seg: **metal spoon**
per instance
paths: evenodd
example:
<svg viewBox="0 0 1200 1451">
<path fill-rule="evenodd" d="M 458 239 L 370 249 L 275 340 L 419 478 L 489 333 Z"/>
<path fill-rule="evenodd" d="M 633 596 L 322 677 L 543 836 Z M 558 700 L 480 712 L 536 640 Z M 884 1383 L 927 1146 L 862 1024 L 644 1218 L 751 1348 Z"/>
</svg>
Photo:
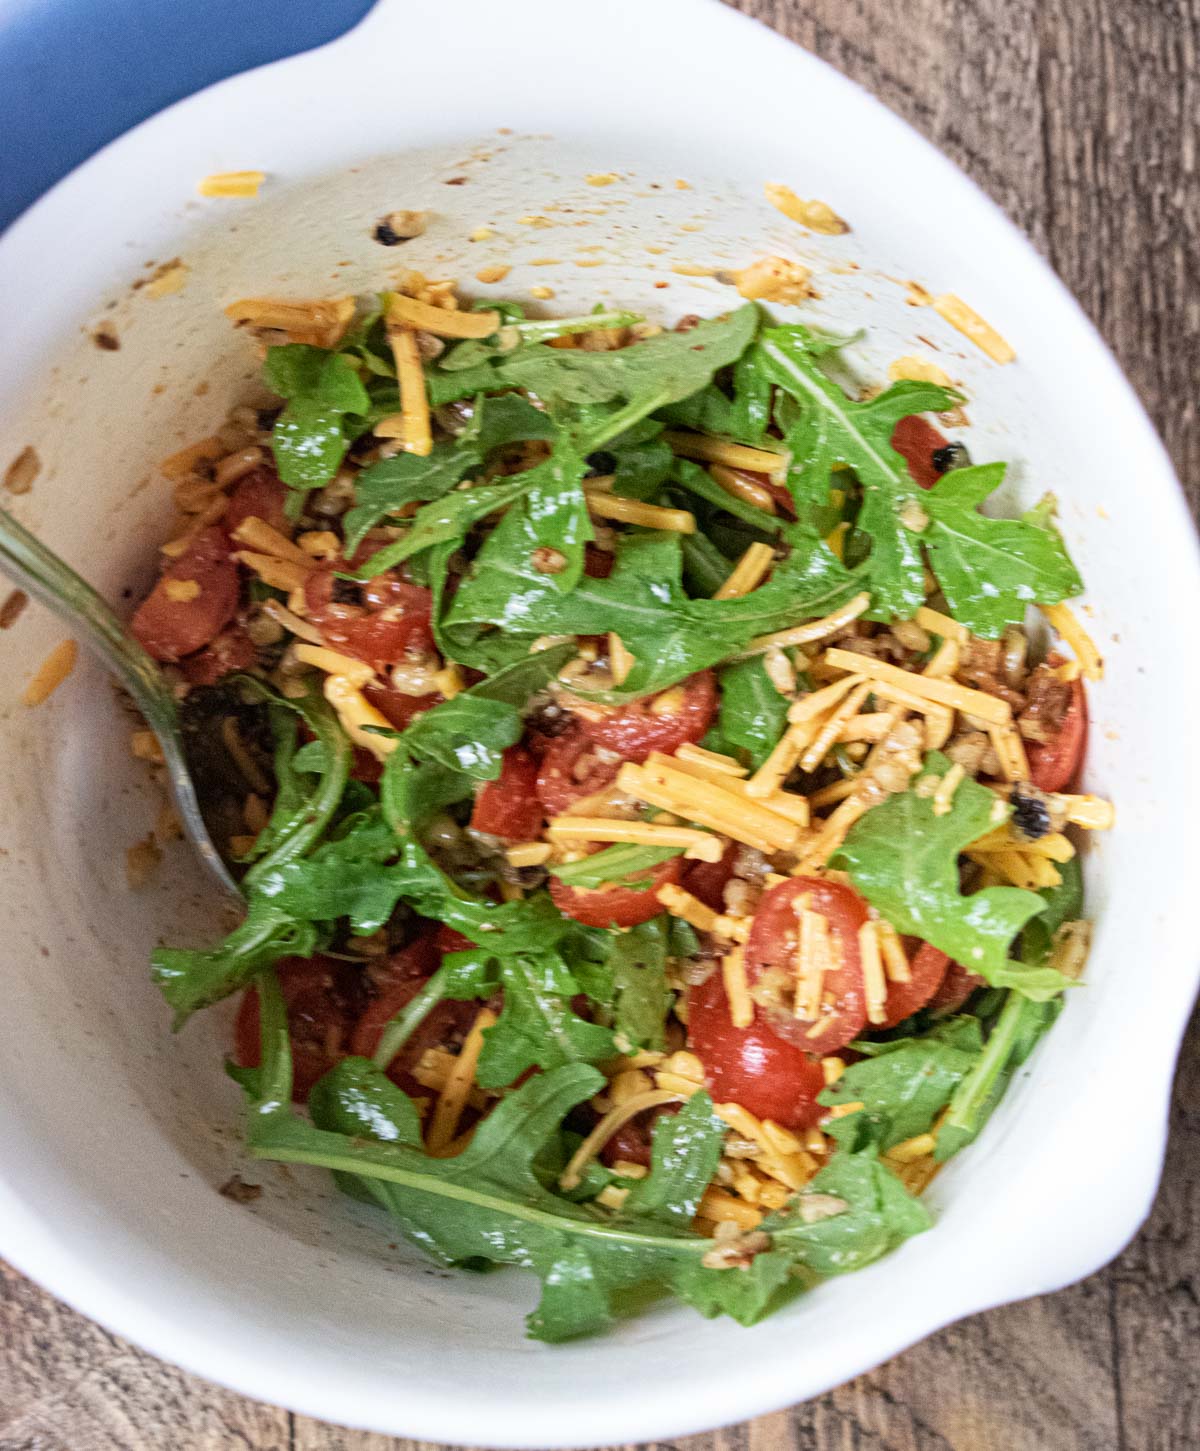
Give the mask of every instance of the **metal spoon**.
<svg viewBox="0 0 1200 1451">
<path fill-rule="evenodd" d="M 186 752 L 178 705 L 172 687 L 155 661 L 129 633 L 98 593 L 5 510 L 0 509 L 0 570 L 65 621 L 76 637 L 107 666 L 129 694 L 160 744 L 183 831 L 207 867 L 225 890 L 241 899 L 237 885 L 212 841 L 202 814 Z"/>
</svg>

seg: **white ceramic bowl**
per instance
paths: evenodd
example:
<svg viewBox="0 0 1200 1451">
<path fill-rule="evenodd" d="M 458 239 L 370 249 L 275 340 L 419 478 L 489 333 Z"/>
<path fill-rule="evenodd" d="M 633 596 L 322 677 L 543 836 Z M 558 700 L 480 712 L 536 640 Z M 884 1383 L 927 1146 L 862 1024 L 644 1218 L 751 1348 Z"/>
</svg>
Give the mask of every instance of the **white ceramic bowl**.
<svg viewBox="0 0 1200 1451">
<path fill-rule="evenodd" d="M 773 251 L 811 263 L 823 297 L 806 316 L 872 332 L 857 357 L 867 377 L 903 351 L 935 356 L 967 387 L 975 456 L 1013 459 L 1012 499 L 1060 494 L 1065 532 L 1090 584 L 1089 624 L 1109 655 L 1107 679 L 1095 692 L 1089 785 L 1119 802 L 1119 827 L 1088 855 L 1089 902 L 1098 927 L 1089 978 L 983 1135 L 933 1186 L 938 1226 L 868 1271 L 828 1284 L 750 1332 L 667 1305 L 595 1341 L 549 1349 L 521 1338 L 535 1286 L 524 1274 L 445 1275 L 396 1250 L 386 1226 L 333 1193 L 323 1175 L 240 1162 L 237 1093 L 220 1072 L 229 1013 L 207 1013 L 175 1040 L 145 963 L 156 938 L 212 935 L 218 910 L 185 849 L 173 850 L 158 885 L 135 896 L 123 884 L 123 851 L 150 828 L 155 803 L 127 749 L 128 724 L 101 672 L 88 663 L 36 714 L 16 703 L 21 682 L 62 631 L 35 609 L 0 639 L 4 1013 L 0 1014 L 0 1251 L 66 1301 L 157 1354 L 245 1393 L 332 1420 L 428 1440 L 522 1447 L 663 1439 L 750 1416 L 825 1391 L 961 1315 L 1069 1283 L 1115 1255 L 1146 1214 L 1161 1164 L 1172 1055 L 1198 981 L 1190 910 L 1199 766 L 1176 729 L 1199 713 L 1192 631 L 1200 610 L 1195 540 L 1169 465 L 1136 399 L 1088 322 L 1029 246 L 965 178 L 881 106 L 814 59 L 709 0 L 566 5 L 559 0 L 443 0 L 437 7 L 389 0 L 333 46 L 221 84 L 137 128 L 56 188 L 0 242 L 0 460 L 33 442 L 45 468 L 18 513 L 113 597 L 146 580 L 171 510 L 153 461 L 212 426 L 253 368 L 219 308 L 239 294 L 371 291 L 396 264 L 469 280 L 482 264 L 513 263 L 504 293 L 554 286 L 556 309 L 619 300 L 664 316 L 720 310 L 734 299 L 716 280 L 673 273 L 673 264 L 737 265 Z M 1017 365 L 995 367 L 931 312 L 905 305 L 906 279 L 962 295 L 1016 345 Z M 854 226 L 847 238 L 808 237 L 762 200 L 767 179 L 831 202 Z M 208 172 L 249 167 L 271 175 L 258 201 L 197 202 L 195 183 Z M 373 219 L 394 207 L 430 208 L 436 219 L 425 237 L 389 252 L 368 238 Z M 158 299 L 130 285 L 176 255 L 189 267 L 183 290 Z M 214 1192 L 236 1167 L 266 1191 L 250 1209 Z M 97 352 L 85 329 L 103 316 L 118 330 L 121 351 Z"/>
</svg>

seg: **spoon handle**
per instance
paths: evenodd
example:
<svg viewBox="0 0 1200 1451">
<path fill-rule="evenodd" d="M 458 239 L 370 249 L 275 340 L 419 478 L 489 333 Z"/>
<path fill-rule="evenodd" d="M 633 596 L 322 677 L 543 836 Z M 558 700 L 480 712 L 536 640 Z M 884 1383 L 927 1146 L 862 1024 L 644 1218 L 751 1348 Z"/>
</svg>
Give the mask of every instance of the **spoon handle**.
<svg viewBox="0 0 1200 1451">
<path fill-rule="evenodd" d="M 0 508 L 0 569 L 24 590 L 63 619 L 88 650 L 98 657 L 123 685 L 159 741 L 184 830 L 206 864 L 227 890 L 239 896 L 237 886 L 212 842 L 203 819 L 182 742 L 178 706 L 172 689 L 156 662 L 127 631 L 103 598 L 61 558 L 48 549 L 7 511 Z"/>
</svg>

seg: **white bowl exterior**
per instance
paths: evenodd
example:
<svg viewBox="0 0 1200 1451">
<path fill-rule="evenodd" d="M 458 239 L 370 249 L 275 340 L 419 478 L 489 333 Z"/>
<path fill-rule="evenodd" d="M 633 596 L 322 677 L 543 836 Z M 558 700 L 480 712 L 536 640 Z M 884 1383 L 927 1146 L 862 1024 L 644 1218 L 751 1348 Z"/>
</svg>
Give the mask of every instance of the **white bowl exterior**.
<svg viewBox="0 0 1200 1451">
<path fill-rule="evenodd" d="M 152 889 L 130 895 L 123 881 L 123 850 L 149 829 L 156 803 L 127 747 L 128 725 L 98 669 L 87 664 L 36 714 L 17 704 L 21 682 L 62 631 L 34 611 L 0 639 L 0 723 L 6 786 L 0 830 L 5 1010 L 0 1023 L 0 1252 L 81 1310 L 159 1354 L 237 1389 L 320 1417 L 418 1438 L 500 1446 L 595 1444 L 673 1437 L 769 1410 L 828 1389 L 959 1315 L 1068 1283 L 1112 1257 L 1145 1215 L 1161 1161 L 1173 1049 L 1197 986 L 1196 952 L 1184 912 L 1200 778 L 1174 727 L 1198 707 L 1189 634 L 1200 604 L 1194 536 L 1162 447 L 1096 334 L 1030 248 L 960 173 L 875 102 L 817 61 L 708 0 L 568 7 L 550 0 L 447 0 L 437 8 L 389 0 L 335 45 L 217 86 L 135 130 L 57 187 L 0 242 L 0 314 L 10 321 L 0 365 L 0 460 L 34 442 L 46 467 L 17 511 L 112 597 L 146 577 L 171 509 L 153 462 L 213 426 L 255 370 L 219 307 L 239 294 L 372 291 L 396 265 L 469 280 L 483 263 L 560 259 L 479 292 L 523 297 L 531 282 L 555 287 L 554 311 L 603 299 L 670 317 L 729 306 L 729 288 L 669 270 L 674 262 L 733 267 L 773 250 L 810 262 L 823 298 L 801 315 L 834 327 L 870 327 L 853 358 L 866 378 L 906 351 L 935 357 L 966 386 L 975 458 L 1011 458 L 1010 498 L 1029 504 L 1049 487 L 1061 496 L 1064 531 L 1091 587 L 1085 619 L 1109 657 L 1106 681 L 1096 690 L 1088 785 L 1119 802 L 1119 828 L 1088 853 L 1088 890 L 1098 929 L 1088 978 L 978 1143 L 934 1184 L 938 1226 L 871 1270 L 826 1285 L 750 1332 L 666 1306 L 593 1342 L 550 1349 L 520 1338 L 535 1286 L 526 1275 L 447 1276 L 390 1247 L 388 1226 L 335 1196 L 322 1176 L 239 1161 L 236 1092 L 219 1071 L 230 1014 L 213 1012 L 174 1040 L 144 963 L 155 939 L 212 935 L 215 905 L 182 848 Z M 1016 345 L 1018 364 L 997 369 L 932 313 L 905 304 L 907 278 L 962 295 Z M 847 238 L 809 237 L 765 204 L 767 179 L 830 201 L 855 228 Z M 199 176 L 255 165 L 272 177 L 257 202 L 196 203 Z M 435 216 L 427 236 L 389 252 L 368 238 L 372 221 L 394 207 L 428 207 Z M 184 290 L 155 300 L 129 283 L 175 254 L 189 266 Z M 251 1210 L 213 1193 L 237 1166 L 266 1191 Z M 118 328 L 121 352 L 99 353 L 78 329 L 104 315 Z M 613 186 L 588 187 L 592 172 L 618 172 Z M 496 233 L 486 244 L 466 240 L 483 223 Z"/>
</svg>

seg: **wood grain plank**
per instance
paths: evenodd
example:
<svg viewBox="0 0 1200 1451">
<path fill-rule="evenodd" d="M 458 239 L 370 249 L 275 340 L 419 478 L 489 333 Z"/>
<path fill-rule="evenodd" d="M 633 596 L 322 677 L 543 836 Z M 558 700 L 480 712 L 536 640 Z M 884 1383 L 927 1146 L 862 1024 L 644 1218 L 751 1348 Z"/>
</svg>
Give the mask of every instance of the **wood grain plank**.
<svg viewBox="0 0 1200 1451">
<path fill-rule="evenodd" d="M 737 0 L 737 7 L 773 25 L 872 90 L 949 154 L 1027 231 L 1095 321 L 1143 397 L 1196 504 L 1200 504 L 1200 431 L 1194 374 L 1200 351 L 1200 193 L 1197 170 L 1200 103 L 1200 0 L 785 0 Z M 1057 1295 L 992 1311 L 937 1334 L 887 1365 L 806 1405 L 728 1430 L 675 1442 L 669 1451 L 1192 1451 L 1200 1434 L 1200 1027 L 1198 1014 L 1186 1042 L 1175 1100 L 1167 1168 L 1153 1215 L 1131 1246 L 1108 1269 Z M 431 1445 L 351 1432 L 245 1401 L 134 1351 L 9 1272 L 0 1277 L 0 1451 L 204 1451 L 243 1446 L 255 1451 L 442 1451 Z"/>
<path fill-rule="evenodd" d="M 70 1310 L 0 1263 L 0 1451 L 231 1451 L 239 1446 L 255 1451 L 289 1451 L 290 1427 L 288 1414 L 215 1387 L 132 1347 Z"/>
</svg>

